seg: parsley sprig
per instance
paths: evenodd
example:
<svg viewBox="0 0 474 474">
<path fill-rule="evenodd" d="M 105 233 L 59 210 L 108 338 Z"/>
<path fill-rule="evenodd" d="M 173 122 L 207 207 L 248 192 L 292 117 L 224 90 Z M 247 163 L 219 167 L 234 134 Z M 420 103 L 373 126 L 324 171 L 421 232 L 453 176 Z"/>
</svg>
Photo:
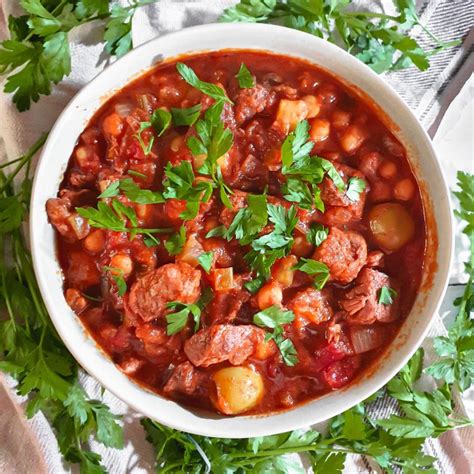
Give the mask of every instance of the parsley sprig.
<svg viewBox="0 0 474 474">
<path fill-rule="evenodd" d="M 176 301 L 167 303 L 166 308 L 178 311 L 166 315 L 167 325 L 167 334 L 172 335 L 177 333 L 184 329 L 188 323 L 189 315 L 192 315 L 194 322 L 194 332 L 199 331 L 202 310 L 213 300 L 213 294 L 211 288 L 206 288 L 203 292 L 198 302 L 197 303 L 187 304 Z"/>
<path fill-rule="evenodd" d="M 131 30 L 131 22 L 136 9 L 156 0 L 130 0 L 128 6 L 113 5 L 107 0 L 84 0 L 80 1 L 70 0 L 57 1 L 21 0 L 20 4 L 26 14 L 16 17 L 10 16 L 8 23 L 10 39 L 0 42 L 0 74 L 7 76 L 3 91 L 13 94 L 13 101 L 20 112 L 29 109 L 32 102 L 37 102 L 41 95 L 49 95 L 53 84 L 57 84 L 71 72 L 71 59 L 68 34 L 75 28 L 92 21 L 105 20 L 105 49 L 112 55 L 121 56 L 132 48 Z"/>
<path fill-rule="evenodd" d="M 106 229 L 118 232 L 124 232 L 129 233 L 132 240 L 138 234 L 143 234 L 149 236 L 158 233 L 170 233 L 174 229 L 164 228 L 143 228 L 138 226 L 138 219 L 134 209 L 124 204 L 117 199 L 112 199 L 110 205 L 103 201 L 98 201 L 97 208 L 87 207 L 76 208 L 78 214 L 87 219 L 91 227 Z"/>
<path fill-rule="evenodd" d="M 29 418 L 41 410 L 50 423 L 57 438 L 60 450 L 66 461 L 79 464 L 82 472 L 105 472 L 101 464 L 101 456 L 87 448 L 90 436 L 105 445 L 116 448 L 123 448 L 123 433 L 117 417 L 111 413 L 108 407 L 99 401 L 91 399 L 78 383 L 78 366 L 56 333 L 43 302 L 35 279 L 29 251 L 21 231 L 21 226 L 28 209 L 31 184 L 31 160 L 47 139 L 44 134 L 22 158 L 2 165 L 0 172 L 0 306 L 4 318 L 0 322 L 0 370 L 7 372 L 16 379 L 18 393 L 28 397 L 26 413 Z M 21 170 L 26 172 L 20 187 L 16 191 L 13 186 L 13 179 Z M 13 166 L 8 175 L 4 172 L 7 166 Z"/>
<path fill-rule="evenodd" d="M 460 41 L 443 42 L 434 36 L 421 22 L 416 11 L 416 3 L 412 0 L 394 0 L 393 4 L 397 14 L 393 15 L 377 12 L 355 10 L 352 6 L 352 0 L 241 0 L 236 6 L 226 9 L 220 20 L 226 22 L 276 23 L 309 33 L 339 45 L 365 63 L 377 73 L 407 68 L 413 65 L 422 71 L 430 67 L 429 57 L 453 46 L 459 45 Z M 427 35 L 434 48 L 426 52 L 408 32 L 415 26 L 420 26 Z"/>
<path fill-rule="evenodd" d="M 474 175 L 460 171 L 457 175 L 459 190 L 453 194 L 459 199 L 460 210 L 455 210 L 456 215 L 466 223 L 463 233 L 467 236 L 470 248 L 470 256 L 469 261 L 465 263 L 465 267 L 468 279 L 462 296 L 454 301 L 454 305 L 459 309 L 454 323 L 449 330 L 447 336 L 436 337 L 433 342 L 435 351 L 442 358 L 426 369 L 427 373 L 438 379 L 443 380 L 449 384 L 454 384 L 461 392 L 466 390 L 472 385 L 474 378 L 474 320 L 472 316 L 474 308 Z"/>
<path fill-rule="evenodd" d="M 288 366 L 295 366 L 298 362 L 297 351 L 291 339 L 285 337 L 282 325 L 291 323 L 294 319 L 294 313 L 291 311 L 282 309 L 277 306 L 272 306 L 255 314 L 253 318 L 253 323 L 260 327 L 272 329 L 272 332 L 268 332 L 266 336 L 267 341 L 271 339 L 274 340 L 280 352 L 283 362 Z"/>
</svg>

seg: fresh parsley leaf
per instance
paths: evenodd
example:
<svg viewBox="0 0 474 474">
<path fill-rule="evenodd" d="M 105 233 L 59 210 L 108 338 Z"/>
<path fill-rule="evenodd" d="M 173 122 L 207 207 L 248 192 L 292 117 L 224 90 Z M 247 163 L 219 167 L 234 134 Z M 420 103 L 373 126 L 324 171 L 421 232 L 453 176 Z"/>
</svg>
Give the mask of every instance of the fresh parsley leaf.
<svg viewBox="0 0 474 474">
<path fill-rule="evenodd" d="M 170 255 L 176 255 L 180 254 L 183 248 L 186 241 L 186 229 L 184 225 L 182 225 L 179 230 L 179 231 L 175 233 L 165 241 L 164 245 L 166 249 Z"/>
<path fill-rule="evenodd" d="M 204 118 L 197 121 L 196 126 L 197 136 L 192 136 L 188 138 L 187 143 L 188 148 L 194 156 L 202 155 L 206 155 L 206 159 L 199 172 L 205 175 L 209 175 L 215 183 L 219 190 L 219 195 L 221 200 L 226 207 L 233 208 L 227 195 L 232 193 L 231 189 L 226 185 L 223 179 L 220 167 L 218 164 L 218 159 L 224 156 L 230 149 L 233 143 L 233 134 L 228 128 L 224 128 L 221 118 L 224 104 L 222 101 L 218 101 L 206 111 Z"/>
<path fill-rule="evenodd" d="M 298 0 L 242 0 L 236 5 L 225 10 L 219 21 L 234 22 L 277 22 L 285 26 L 306 32 L 340 45 L 378 73 L 406 68 L 414 65 L 421 70 L 429 68 L 429 56 L 459 44 L 459 41 L 443 42 L 437 38 L 422 25 L 416 11 L 416 6 L 414 0 L 393 0 L 398 14 L 392 15 L 376 12 L 352 9 L 352 0 L 335 0 L 330 2 Z M 407 31 L 415 25 L 420 26 L 427 34 L 434 47 L 431 51 L 424 51 L 418 42 L 408 35 Z"/>
<path fill-rule="evenodd" d="M 313 223 L 310 227 L 309 231 L 306 235 L 308 242 L 309 242 L 317 247 L 321 245 L 323 241 L 327 239 L 330 230 L 321 224 L 317 223 Z"/>
<path fill-rule="evenodd" d="M 290 323 L 294 320 L 294 316 L 293 312 L 288 310 L 284 310 L 277 306 L 271 306 L 271 307 L 261 311 L 255 314 L 253 318 L 253 323 L 261 327 L 265 327 L 273 329 L 280 327 L 281 324 L 286 324 Z"/>
<path fill-rule="evenodd" d="M 152 123 L 147 121 L 143 122 L 140 122 L 140 126 L 138 131 L 137 133 L 133 135 L 137 140 L 138 141 L 143 152 L 145 156 L 149 155 L 151 152 L 155 137 L 153 136 L 152 135 L 147 144 L 145 142 L 142 135 L 143 132 L 151 127 L 152 127 Z"/>
<path fill-rule="evenodd" d="M 158 137 L 161 137 L 169 127 L 171 125 L 172 115 L 168 110 L 161 108 L 157 108 L 153 113 L 150 119 L 150 122 Z"/>
<path fill-rule="evenodd" d="M 323 288 L 327 281 L 329 277 L 329 269 L 326 264 L 312 259 L 301 258 L 294 268 L 299 270 L 309 275 L 314 277 L 314 285 L 319 291 Z"/>
<path fill-rule="evenodd" d="M 180 75 L 187 83 L 201 92 L 206 95 L 218 101 L 226 102 L 233 103 L 227 96 L 224 90 L 220 87 L 214 84 L 210 83 L 200 80 L 192 68 L 181 62 L 176 65 L 177 70 Z"/>
<path fill-rule="evenodd" d="M 201 314 L 202 310 L 209 304 L 213 297 L 212 291 L 210 288 L 206 288 L 203 293 L 197 304 L 186 304 L 179 302 L 173 302 L 167 303 L 166 307 L 169 309 L 178 309 L 177 312 L 166 315 L 167 323 L 167 334 L 172 335 L 181 331 L 187 324 L 189 315 L 192 315 L 195 324 L 194 331 L 196 333 L 199 329 Z"/>
<path fill-rule="evenodd" d="M 239 210 L 234 217 L 233 221 L 223 235 L 228 240 L 234 238 L 240 241 L 241 245 L 247 245 L 260 233 L 267 224 L 268 219 L 267 200 L 266 194 L 259 195 L 247 194 L 247 200 L 248 206 Z"/>
<path fill-rule="evenodd" d="M 130 201 L 139 204 L 157 204 L 165 202 L 163 195 L 159 192 L 140 188 L 132 179 L 127 178 L 120 180 L 119 188 Z"/>
<path fill-rule="evenodd" d="M 144 174 L 134 170 L 131 169 L 127 171 L 127 175 L 128 174 L 132 176 L 136 176 L 135 177 L 143 179 L 147 179 L 147 175 Z"/>
<path fill-rule="evenodd" d="M 282 325 L 291 323 L 294 319 L 294 314 L 292 311 L 284 310 L 277 306 L 272 306 L 255 314 L 252 321 L 258 326 L 273 329 L 273 332 L 268 334 L 275 341 L 280 351 L 283 360 L 286 365 L 291 366 L 295 365 L 298 361 L 296 350 L 291 340 L 283 336 L 282 331 L 283 333 Z"/>
<path fill-rule="evenodd" d="M 117 196 L 120 192 L 120 181 L 118 180 L 111 183 L 98 197 L 99 198 L 108 198 Z"/>
<path fill-rule="evenodd" d="M 212 266 L 214 255 L 215 254 L 211 251 L 199 255 L 201 256 L 198 257 L 198 261 L 201 266 L 205 271 L 207 273 L 209 273 Z"/>
<path fill-rule="evenodd" d="M 110 274 L 110 275 L 116 284 L 117 286 L 119 296 L 124 296 L 127 290 L 127 285 L 126 281 L 124 277 L 124 271 L 121 269 L 109 266 L 104 266 L 103 269 Z"/>
<path fill-rule="evenodd" d="M 356 177 L 352 177 L 348 179 L 347 188 L 345 193 L 348 198 L 353 202 L 357 202 L 360 198 L 360 194 L 366 189 L 366 184 L 364 180 L 360 178 Z"/>
<path fill-rule="evenodd" d="M 381 304 L 385 305 L 389 305 L 393 304 L 393 299 L 397 297 L 397 292 L 392 288 L 385 286 L 380 289 L 379 294 L 378 303 Z"/>
<path fill-rule="evenodd" d="M 255 87 L 256 83 L 255 79 L 250 72 L 247 67 L 244 63 L 241 63 L 240 69 L 239 70 L 235 77 L 237 78 L 240 88 L 251 88 Z"/>
<path fill-rule="evenodd" d="M 199 103 L 189 108 L 171 108 L 171 112 L 173 120 L 174 125 L 179 126 L 191 126 L 195 124 L 199 117 L 201 112 L 201 104 Z"/>
</svg>

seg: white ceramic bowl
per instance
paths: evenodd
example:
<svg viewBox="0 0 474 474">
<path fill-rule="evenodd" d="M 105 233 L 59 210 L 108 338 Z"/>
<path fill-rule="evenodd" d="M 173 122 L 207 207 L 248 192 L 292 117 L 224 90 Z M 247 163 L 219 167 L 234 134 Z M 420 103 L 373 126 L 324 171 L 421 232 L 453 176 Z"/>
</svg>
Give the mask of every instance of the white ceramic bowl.
<svg viewBox="0 0 474 474">
<path fill-rule="evenodd" d="M 30 228 L 34 265 L 41 292 L 55 327 L 70 351 L 83 368 L 114 394 L 139 412 L 168 426 L 192 433 L 222 437 L 247 437 L 273 434 L 307 426 L 327 419 L 338 414 L 371 395 L 393 377 L 408 360 L 421 343 L 439 306 L 446 288 L 452 248 L 452 225 L 449 193 L 433 148 L 428 136 L 407 106 L 388 85 L 365 65 L 336 46 L 308 34 L 276 26 L 248 24 L 212 24 L 187 29 L 155 39 L 137 48 L 107 68 L 79 92 L 64 110 L 57 121 L 43 150 L 36 174 L 32 195 Z M 392 130 L 407 148 L 411 164 L 421 186 L 428 227 L 428 262 L 421 289 L 410 314 L 390 348 L 370 373 L 344 389 L 334 392 L 290 410 L 267 416 L 222 417 L 189 409 L 146 390 L 132 381 L 115 367 L 85 331 L 80 321 L 68 306 L 63 295 L 61 270 L 56 255 L 53 227 L 48 222 L 45 206 L 47 199 L 55 197 L 69 158 L 78 137 L 94 113 L 111 93 L 118 90 L 159 61 L 186 53 L 216 50 L 227 48 L 266 50 L 306 59 L 333 73 L 372 98 L 390 119 Z"/>
</svg>

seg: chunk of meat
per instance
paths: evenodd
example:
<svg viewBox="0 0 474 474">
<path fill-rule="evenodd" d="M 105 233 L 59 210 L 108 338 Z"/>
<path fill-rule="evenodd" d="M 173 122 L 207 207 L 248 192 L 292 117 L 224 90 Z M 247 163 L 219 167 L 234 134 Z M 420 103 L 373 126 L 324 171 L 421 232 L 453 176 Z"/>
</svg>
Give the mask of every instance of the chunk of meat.
<svg viewBox="0 0 474 474">
<path fill-rule="evenodd" d="M 195 303 L 200 295 L 200 286 L 201 272 L 195 269 L 185 262 L 173 263 L 164 265 L 157 269 L 147 273 L 136 281 L 131 288 L 129 302 L 130 309 L 145 321 L 150 321 L 163 315 L 166 308 L 166 304 L 172 301 L 178 301 L 186 304 Z"/>
<path fill-rule="evenodd" d="M 86 297 L 82 296 L 81 292 L 74 288 L 68 288 L 65 293 L 65 297 L 68 304 L 74 312 L 78 315 L 87 308 L 88 304 Z"/>
<path fill-rule="evenodd" d="M 341 307 L 346 311 L 346 319 L 349 323 L 358 324 L 371 324 L 377 321 L 387 323 L 396 320 L 398 316 L 398 298 L 395 297 L 392 304 L 386 305 L 379 302 L 379 293 L 382 287 L 394 288 L 394 284 L 390 277 L 379 271 L 368 268 L 364 268 L 356 279 L 355 286 L 346 294 L 344 299 L 340 303 Z"/>
<path fill-rule="evenodd" d="M 244 290 L 237 288 L 222 292 L 216 292 L 212 301 L 210 304 L 210 314 L 211 312 L 213 322 L 232 322 L 237 316 L 244 303 L 250 299 L 250 293 Z"/>
<path fill-rule="evenodd" d="M 264 86 L 259 84 L 251 88 L 240 89 L 234 101 L 235 103 L 235 117 L 238 124 L 240 125 L 252 118 L 257 114 L 262 112 L 273 104 L 277 95 Z"/>
<path fill-rule="evenodd" d="M 315 251 L 313 258 L 327 265 L 330 272 L 330 279 L 338 281 L 342 283 L 349 283 L 356 277 L 363 266 L 365 265 L 367 257 L 367 246 L 364 238 L 356 232 L 352 231 L 342 231 L 335 227 L 331 227 L 328 237 L 323 242 Z"/>
<path fill-rule="evenodd" d="M 292 310 L 296 317 L 297 324 L 302 326 L 311 322 L 315 324 L 319 324 L 332 318 L 333 312 L 325 293 L 317 290 L 314 288 L 308 288 L 297 293 L 288 304 L 288 308 Z"/>
<path fill-rule="evenodd" d="M 97 267 L 97 263 L 94 258 L 83 252 L 77 251 L 72 251 L 69 255 L 67 264 L 67 268 L 65 268 L 65 275 L 68 286 L 75 288 L 81 291 L 87 290 L 88 288 L 99 284 L 100 280 L 100 274 Z"/>
<path fill-rule="evenodd" d="M 60 234 L 69 242 L 73 242 L 85 238 L 88 234 L 90 229 L 87 220 L 82 217 L 76 212 L 73 211 L 73 207 L 71 201 L 67 196 L 62 198 L 52 198 L 47 201 L 46 208 L 49 220 Z"/>
<path fill-rule="evenodd" d="M 188 395 L 192 395 L 198 387 L 202 386 L 205 379 L 205 375 L 197 370 L 188 360 L 187 362 L 182 363 L 175 367 L 164 387 L 164 392 L 168 393 L 173 392 L 180 392 Z"/>
<path fill-rule="evenodd" d="M 356 201 L 351 200 L 344 191 L 340 191 L 329 177 L 326 176 L 321 183 L 321 198 L 326 206 L 337 208 L 341 207 L 348 211 L 346 215 L 348 221 L 341 224 L 347 223 L 349 220 L 356 219 L 360 219 L 362 216 L 366 197 L 369 187 L 366 182 L 366 187 L 359 195 Z M 359 178 L 365 181 L 364 176 L 361 172 L 348 166 L 337 163 L 333 163 L 334 166 L 346 185 L 351 178 Z M 329 217 L 333 211 L 337 211 L 337 209 L 328 209 L 326 213 Z"/>
<path fill-rule="evenodd" d="M 383 251 L 376 250 L 368 252 L 366 266 L 371 267 L 383 267 L 384 263 L 384 255 Z"/>
<path fill-rule="evenodd" d="M 225 361 L 229 361 L 233 365 L 240 365 L 246 360 L 255 352 L 258 345 L 263 341 L 265 334 L 264 330 L 251 325 L 216 324 L 208 328 L 200 330 L 184 343 L 184 351 L 191 362 L 196 366 L 201 366 L 205 367 Z"/>
</svg>

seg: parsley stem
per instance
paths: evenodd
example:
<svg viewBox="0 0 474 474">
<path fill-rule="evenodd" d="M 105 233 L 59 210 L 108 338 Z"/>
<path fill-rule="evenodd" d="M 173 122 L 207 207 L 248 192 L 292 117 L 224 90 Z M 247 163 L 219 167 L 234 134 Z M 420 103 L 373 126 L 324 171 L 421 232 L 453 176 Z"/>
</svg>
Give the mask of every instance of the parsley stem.
<svg viewBox="0 0 474 474">
<path fill-rule="evenodd" d="M 353 11 L 345 11 L 344 14 L 345 16 L 349 16 L 371 18 L 385 19 L 389 20 L 398 21 L 399 17 L 394 16 L 385 14 L 383 13 L 369 12 Z"/>
<path fill-rule="evenodd" d="M 276 456 L 285 454 L 294 453 L 298 453 L 310 451 L 325 452 L 334 452 L 350 454 L 362 454 L 358 451 L 345 449 L 344 448 L 322 447 L 318 444 L 309 444 L 309 445 L 293 447 L 288 448 L 288 447 L 278 449 L 268 450 L 261 451 L 256 453 L 247 451 L 248 452 L 232 453 L 228 454 L 228 458 L 248 458 L 249 463 L 251 460 L 251 458 L 266 457 Z"/>
<path fill-rule="evenodd" d="M 22 157 L 0 164 L 0 169 L 6 168 L 7 167 L 13 164 L 22 160 Z"/>
<path fill-rule="evenodd" d="M 0 189 L 0 193 L 3 193 L 7 186 L 12 182 L 15 177 L 21 170 L 32 158 L 39 150 L 44 144 L 47 138 L 48 133 L 44 133 L 32 146 L 25 155 L 24 155 L 18 160 L 19 162 L 15 169 L 9 174 L 8 178 L 4 181 L 2 186 Z"/>
</svg>

